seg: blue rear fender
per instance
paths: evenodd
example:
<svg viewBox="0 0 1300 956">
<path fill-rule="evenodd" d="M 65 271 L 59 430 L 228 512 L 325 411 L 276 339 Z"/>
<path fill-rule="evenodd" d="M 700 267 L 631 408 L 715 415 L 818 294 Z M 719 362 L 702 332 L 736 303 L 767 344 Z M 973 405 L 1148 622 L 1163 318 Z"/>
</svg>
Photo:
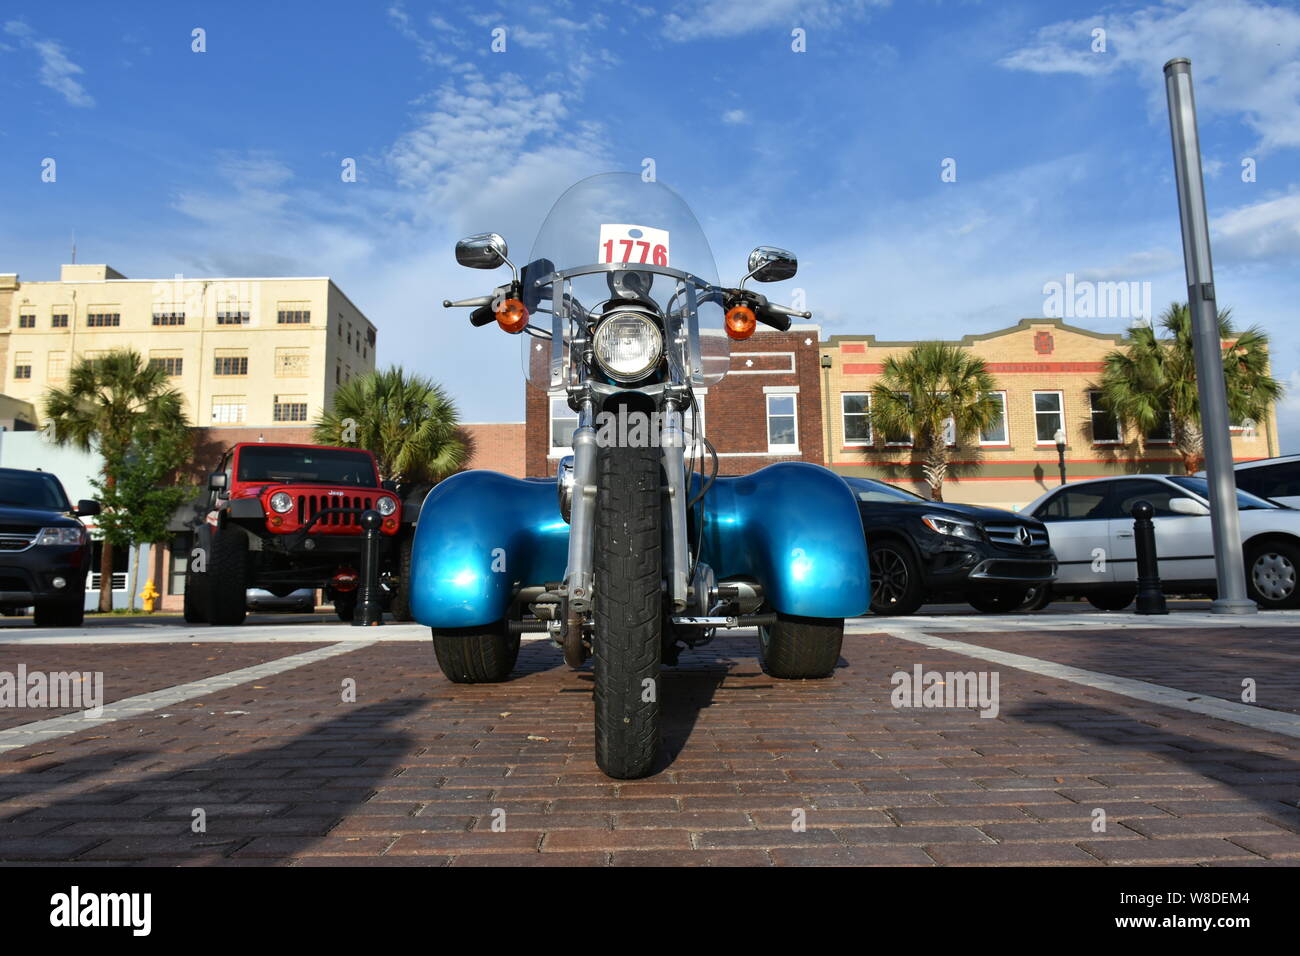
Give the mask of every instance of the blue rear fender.
<svg viewBox="0 0 1300 956">
<path fill-rule="evenodd" d="M 701 559 L 712 567 L 717 578 L 751 578 L 763 586 L 768 605 L 782 614 L 841 619 L 866 613 L 869 602 L 867 550 L 856 500 L 848 486 L 829 470 L 809 463 L 790 462 L 771 465 L 751 475 L 717 478 L 706 495 Z M 412 615 L 421 623 L 434 628 L 472 627 L 502 620 L 519 588 L 563 580 L 567 560 L 568 526 L 560 514 L 554 481 L 523 480 L 484 470 L 456 474 L 437 485 L 424 500 L 413 543 L 411 594 Z"/>
</svg>

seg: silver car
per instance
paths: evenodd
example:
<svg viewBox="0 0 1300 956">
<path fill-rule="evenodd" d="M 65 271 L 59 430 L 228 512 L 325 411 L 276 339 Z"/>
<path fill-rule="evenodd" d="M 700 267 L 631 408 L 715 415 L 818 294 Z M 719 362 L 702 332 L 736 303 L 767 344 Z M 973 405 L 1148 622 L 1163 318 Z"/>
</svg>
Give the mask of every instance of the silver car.
<svg viewBox="0 0 1300 956">
<path fill-rule="evenodd" d="M 1074 482 L 1049 491 L 1026 507 L 1025 512 L 1045 522 L 1060 567 L 1051 591 L 1054 596 L 1083 596 L 1100 609 L 1117 610 L 1127 606 L 1136 595 L 1136 560 L 1132 508 L 1138 500 L 1147 500 L 1153 507 L 1158 567 L 1163 589 L 1168 592 L 1214 594 L 1216 584 L 1208 485 L 1202 477 L 1145 474 Z M 1239 490 L 1238 501 L 1248 595 L 1264 609 L 1290 608 L 1300 604 L 1297 575 L 1300 570 L 1300 512 Z"/>
</svg>

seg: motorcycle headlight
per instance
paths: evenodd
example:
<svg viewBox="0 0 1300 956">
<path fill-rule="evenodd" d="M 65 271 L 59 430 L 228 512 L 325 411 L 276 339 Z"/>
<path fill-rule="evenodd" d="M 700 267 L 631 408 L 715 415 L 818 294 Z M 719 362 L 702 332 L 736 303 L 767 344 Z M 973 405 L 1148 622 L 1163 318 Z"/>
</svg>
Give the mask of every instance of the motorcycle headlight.
<svg viewBox="0 0 1300 956">
<path fill-rule="evenodd" d="M 78 527 L 50 527 L 41 529 L 36 540 L 37 546 L 75 546 L 83 543 L 84 528 Z"/>
<path fill-rule="evenodd" d="M 397 508 L 397 504 L 396 500 L 390 497 L 380 497 L 376 502 L 375 507 L 379 514 L 386 517 L 393 514 Z"/>
<path fill-rule="evenodd" d="M 634 313 L 617 313 L 601 321 L 596 330 L 593 343 L 595 360 L 602 370 L 617 381 L 630 382 L 642 378 L 657 364 L 662 354 L 663 338 L 658 326 L 648 317 Z"/>
<path fill-rule="evenodd" d="M 277 492 L 271 496 L 269 504 L 272 510 L 281 514 L 288 512 L 293 508 L 293 499 L 287 492 Z"/>
<path fill-rule="evenodd" d="M 979 540 L 979 534 L 974 524 L 967 521 L 939 515 L 924 515 L 921 520 L 927 527 L 939 534 L 974 540 Z"/>
</svg>

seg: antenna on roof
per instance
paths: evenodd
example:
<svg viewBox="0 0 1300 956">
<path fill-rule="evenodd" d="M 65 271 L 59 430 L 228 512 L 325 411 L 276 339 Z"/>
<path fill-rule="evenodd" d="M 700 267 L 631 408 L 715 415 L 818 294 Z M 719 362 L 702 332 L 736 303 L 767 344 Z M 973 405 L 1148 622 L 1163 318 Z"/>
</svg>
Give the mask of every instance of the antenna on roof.
<svg viewBox="0 0 1300 956">
<path fill-rule="evenodd" d="M 72 229 L 72 236 L 71 263 L 74 264 L 76 263 L 76 252 L 75 229 Z"/>
</svg>

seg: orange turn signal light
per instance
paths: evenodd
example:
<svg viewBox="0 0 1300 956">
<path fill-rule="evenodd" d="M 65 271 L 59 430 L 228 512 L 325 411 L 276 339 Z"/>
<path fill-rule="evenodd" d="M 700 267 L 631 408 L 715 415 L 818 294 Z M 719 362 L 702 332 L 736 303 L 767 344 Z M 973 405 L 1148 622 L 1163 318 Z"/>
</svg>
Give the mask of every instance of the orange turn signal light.
<svg viewBox="0 0 1300 956">
<path fill-rule="evenodd" d="M 508 298 L 503 301 L 500 307 L 496 312 L 496 319 L 500 327 L 505 331 L 513 334 L 521 332 L 528 324 L 529 314 L 527 309 L 520 299 Z"/>
<path fill-rule="evenodd" d="M 749 338 L 756 329 L 756 316 L 753 310 L 746 306 L 738 305 L 728 310 L 725 316 L 725 327 L 727 335 L 734 340 L 743 340 Z"/>
</svg>

